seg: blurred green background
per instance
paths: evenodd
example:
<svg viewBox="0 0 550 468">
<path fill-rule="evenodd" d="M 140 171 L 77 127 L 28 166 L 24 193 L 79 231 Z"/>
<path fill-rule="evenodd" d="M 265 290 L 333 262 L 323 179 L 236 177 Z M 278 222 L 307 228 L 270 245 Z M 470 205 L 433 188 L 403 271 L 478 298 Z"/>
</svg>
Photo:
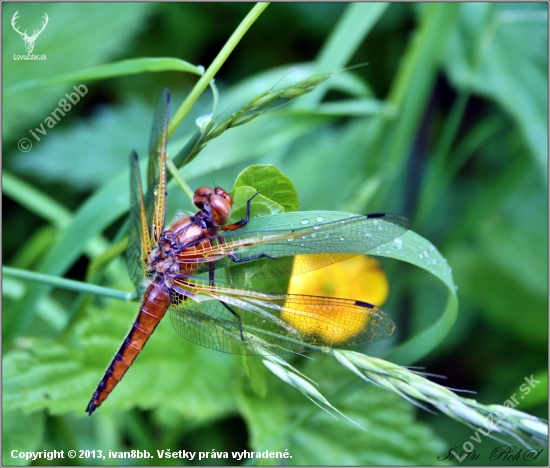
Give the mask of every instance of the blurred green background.
<svg viewBox="0 0 550 468">
<path fill-rule="evenodd" d="M 367 62 L 364 66 L 333 77 L 324 88 L 229 131 L 213 141 L 181 173 L 192 188 L 213 182 L 230 190 L 237 175 L 250 164 L 273 163 L 296 184 L 302 210 L 324 209 L 357 213 L 396 212 L 411 218 L 414 231 L 433 242 L 452 267 L 460 305 L 458 321 L 441 345 L 415 365 L 447 378 L 441 384 L 476 392 L 475 399 L 484 404 L 503 404 L 532 375 L 540 382 L 516 409 L 547 418 L 548 148 L 548 4 L 522 3 L 404 4 L 277 3 L 267 7 L 215 76 L 220 95 L 219 113 L 230 113 L 258 94 L 276 86 L 288 86 L 309 76 Z M 439 464 L 451 448 L 460 447 L 475 431 L 443 415 L 435 416 L 353 377 L 324 355 L 291 362 L 319 384 L 319 390 L 341 411 L 368 430 L 364 432 L 343 418 L 333 419 L 255 361 L 215 352 L 183 341 L 165 319 L 139 359 L 104 405 L 89 419 L 83 409 L 136 314 L 138 304 L 97 297 L 86 299 L 75 293 L 3 276 L 3 463 L 26 464 L 25 460 L 11 459 L 10 450 L 133 450 L 240 451 L 289 450 L 292 465 Z M 121 255 L 93 275 L 94 262 L 110 247 L 128 212 L 128 157 L 133 148 L 145 155 L 155 100 L 164 85 L 171 88 L 174 113 L 198 78 L 181 72 L 140 73 L 116 78 L 34 86 L 32 80 L 53 77 L 128 58 L 173 57 L 207 67 L 254 4 L 236 3 L 3 3 L 3 264 L 128 291 L 132 290 Z M 418 334 L 440 316 L 445 302 L 444 289 L 427 272 L 390 260 L 383 261 L 390 283 L 390 297 L 384 308 L 397 323 L 397 337 L 360 350 L 380 357 L 399 342 Z M 26 48 L 9 23 L 18 9 L 20 30 L 38 29 L 46 12 L 50 21 L 36 41 L 34 53 L 48 58 L 40 61 L 15 60 Z M 58 105 L 58 101 L 82 83 L 89 92 L 45 135 L 34 132 Z M 194 119 L 212 110 L 212 94 L 206 91 L 168 144 L 173 155 L 196 128 Z M 73 459 L 74 464 L 236 464 L 235 459 L 100 460 L 91 456 Z M 485 438 L 474 446 L 480 457 L 471 464 L 504 464 L 490 454 L 503 443 Z M 193 207 L 182 191 L 170 185 L 168 217 Z M 265 396 L 253 391 L 247 373 L 265 384 Z M 515 459 L 514 464 L 547 464 L 546 452 L 532 462 Z M 17 149 L 22 137 L 33 143 L 28 153 Z"/>
</svg>

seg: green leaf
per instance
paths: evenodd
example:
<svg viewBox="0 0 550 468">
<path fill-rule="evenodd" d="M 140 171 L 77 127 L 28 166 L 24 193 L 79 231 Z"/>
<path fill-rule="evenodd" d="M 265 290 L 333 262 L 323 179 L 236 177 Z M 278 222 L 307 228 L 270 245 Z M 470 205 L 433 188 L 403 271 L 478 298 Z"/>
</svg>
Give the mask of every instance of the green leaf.
<svg viewBox="0 0 550 468">
<path fill-rule="evenodd" d="M 71 215 L 69 211 L 62 205 L 39 190 L 8 172 L 4 170 L 2 176 L 3 194 L 24 206 L 30 211 L 60 228 L 67 226 L 70 222 Z"/>
<path fill-rule="evenodd" d="M 548 25 L 547 7 L 541 4 L 516 2 L 517 3 L 470 3 L 460 4 L 457 27 L 453 29 L 446 56 L 446 68 L 451 79 L 458 87 L 476 92 L 495 100 L 514 119 L 521 130 L 532 155 L 543 175 L 547 173 L 548 162 L 547 129 L 548 100 L 547 87 Z"/>
<path fill-rule="evenodd" d="M 317 65 L 319 71 L 332 71 L 340 69 L 346 65 L 357 49 L 385 11 L 389 4 L 380 2 L 369 2 L 367 3 L 357 3 L 349 4 L 319 54 Z M 320 102 L 323 96 L 328 91 L 328 86 L 326 85 L 315 91 L 309 96 L 307 96 L 300 102 L 299 106 L 304 107 L 311 107 L 312 104 Z"/>
<path fill-rule="evenodd" d="M 248 199 L 251 200 L 251 219 L 253 219 L 270 215 L 285 212 L 284 207 L 260 193 L 258 193 L 256 187 L 241 186 L 233 190 L 233 195 L 235 208 L 232 212 L 232 221 L 236 222 L 245 218 Z"/>
<path fill-rule="evenodd" d="M 249 384 L 251 389 L 257 397 L 264 399 L 266 396 L 268 391 L 267 374 L 267 370 L 261 361 L 261 360 L 255 357 L 251 356 L 242 355 L 241 358 L 243 362 L 243 366 L 246 372 Z"/>
<path fill-rule="evenodd" d="M 105 227 L 109 225 L 128 208 L 129 202 L 128 190 L 119 190 L 120 186 L 128 184 L 128 172 L 118 176 L 91 197 L 82 205 L 73 218 L 72 223 L 60 236 L 57 243 L 51 248 L 39 267 L 39 272 L 55 275 L 62 275 L 83 251 L 88 241 L 98 235 Z M 10 321 L 4 323 L 4 338 L 8 339 L 18 334 L 20 330 L 24 330 L 32 320 L 36 305 L 44 295 L 51 291 L 51 287 L 44 284 L 31 284 L 27 290 L 25 296 L 18 304 L 17 312 Z M 105 209 L 106 205 L 112 209 Z M 117 203 L 111 202 L 117 199 Z"/>
<path fill-rule="evenodd" d="M 152 4 L 145 3 L 133 5 L 120 3 L 95 4 L 91 3 L 78 4 L 72 3 L 51 3 L 47 5 L 41 4 L 28 4 L 23 11 L 17 4 L 8 5 L 4 13 L 4 23 L 7 32 L 4 43 L 4 62 L 9 60 L 10 66 L 5 66 L 4 84 L 6 88 L 17 85 L 33 76 L 48 78 L 98 65 L 107 61 L 112 57 L 124 54 L 129 45 L 129 41 L 140 32 L 148 15 L 156 7 Z M 72 91 L 70 85 L 61 84 L 48 87 L 22 90 L 6 97 L 3 104 L 4 119 L 3 124 L 4 137 L 18 139 L 28 135 L 28 128 L 36 122 L 42 122 L 58 105 L 58 101 L 64 97 L 65 93 Z M 24 44 L 20 36 L 7 25 L 11 17 L 19 8 L 20 20 L 34 25 L 47 12 L 50 19 L 47 26 L 36 41 L 34 54 L 47 54 L 47 60 L 34 61 L 26 60 L 13 60 L 14 55 L 25 54 Z M 108 35 L 103 27 L 97 25 L 108 25 Z"/>
<path fill-rule="evenodd" d="M 201 76 L 203 70 L 183 60 L 172 58 L 138 58 L 132 59 L 124 60 L 94 67 L 81 71 L 59 75 L 51 78 L 29 80 L 14 85 L 7 90 L 6 95 L 25 89 L 53 84 L 62 83 L 85 82 L 123 76 L 154 72 L 172 71 L 192 73 Z"/>
<path fill-rule="evenodd" d="M 3 434 L 2 461 L 4 465 L 21 466 L 29 466 L 33 460 L 25 458 L 25 452 L 35 452 L 39 451 L 42 445 L 45 432 L 46 413 L 42 411 L 29 414 L 20 410 L 8 409 L 4 408 L 2 420 L 3 424 Z M 23 454 L 24 458 L 12 457 L 12 451 L 16 451 L 17 455 Z"/>
<path fill-rule="evenodd" d="M 79 121 L 68 127 L 51 129 L 39 142 L 33 142 L 32 150 L 17 157 L 12 164 L 13 169 L 23 174 L 28 174 L 47 182 L 58 182 L 70 187 L 74 191 L 88 191 L 97 187 L 109 180 L 112 176 L 128 169 L 128 156 L 133 149 L 144 155 L 147 140 L 141 137 L 150 131 L 152 115 L 150 108 L 143 102 L 134 100 L 123 106 L 110 106 L 102 109 L 84 123 Z M 125 192 L 129 191 L 127 182 L 124 187 Z M 121 135 L 129 137 L 123 139 Z M 100 140 L 97 135 L 102 135 Z"/>
<path fill-rule="evenodd" d="M 462 294 L 467 301 L 479 309 L 479 313 L 492 327 L 529 345 L 546 343 L 548 338 L 547 328 L 539 326 L 541 318 L 547 316 L 548 256 L 547 200 L 544 185 L 535 172 L 528 173 L 527 177 L 521 175 L 521 171 L 510 166 L 505 173 L 496 177 L 485 190 L 493 192 L 491 196 L 495 200 L 488 204 L 486 196 L 477 198 L 472 210 L 477 210 L 470 217 L 472 226 L 468 231 L 475 234 L 475 241 L 467 245 L 457 243 L 449 253 Z M 491 184 L 502 186 L 497 190 L 492 189 Z M 521 320 L 518 320 L 518 307 L 521 307 Z M 480 214 L 479 209 L 487 211 Z"/>
<path fill-rule="evenodd" d="M 528 386 L 530 392 L 522 394 L 522 403 L 521 410 L 526 411 L 539 405 L 547 406 L 548 396 L 548 369 L 542 369 L 533 375 L 533 379 L 539 382 L 534 387 Z M 511 395 L 518 389 L 512 388 L 508 393 Z M 530 375 L 525 377 L 529 379 Z M 527 397 L 524 400 L 523 396 Z"/>
<path fill-rule="evenodd" d="M 247 429 L 250 434 L 250 446 L 255 450 L 284 451 L 288 446 L 288 440 L 282 428 L 287 428 L 291 421 L 292 407 L 301 403 L 296 400 L 300 398 L 303 404 L 303 397 L 299 395 L 291 395 L 292 403 L 288 397 L 287 390 L 278 380 L 269 376 L 267 383 L 268 391 L 266 396 L 261 396 L 245 390 L 238 393 L 237 400 L 239 411 L 247 425 Z M 259 359 L 253 358 L 255 360 L 260 361 Z"/>
<path fill-rule="evenodd" d="M 290 179 L 283 174 L 279 169 L 272 165 L 263 164 L 265 165 L 258 165 L 250 166 L 241 172 L 235 181 L 234 190 L 242 186 L 247 186 L 252 187 L 259 191 L 261 195 L 274 201 L 283 207 L 285 212 L 295 211 L 299 209 L 298 199 L 298 195 Z"/>
</svg>

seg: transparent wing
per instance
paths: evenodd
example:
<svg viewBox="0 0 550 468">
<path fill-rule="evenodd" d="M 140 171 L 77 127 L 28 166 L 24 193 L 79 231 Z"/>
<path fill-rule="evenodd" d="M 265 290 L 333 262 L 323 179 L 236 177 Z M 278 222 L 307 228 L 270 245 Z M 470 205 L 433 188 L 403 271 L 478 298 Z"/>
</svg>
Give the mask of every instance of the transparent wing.
<svg viewBox="0 0 550 468">
<path fill-rule="evenodd" d="M 143 192 L 141 180 L 138 155 L 135 151 L 131 155 L 130 159 L 131 173 L 131 204 L 129 218 L 129 242 L 126 254 L 127 267 L 132 281 L 138 293 L 142 293 L 144 274 L 144 266 L 146 258 L 151 249 L 151 240 L 150 233 L 146 218 Z"/>
<path fill-rule="evenodd" d="M 181 292 L 185 291 L 194 297 L 179 296 L 179 302 L 170 308 L 171 321 L 177 332 L 189 341 L 227 353 L 255 355 L 283 354 L 327 347 L 351 346 L 386 339 L 394 333 L 395 326 L 391 318 L 376 306 L 360 301 L 314 296 L 271 293 L 242 288 L 233 288 L 229 285 L 217 283 L 214 287 L 196 277 L 191 281 L 180 281 L 176 288 Z"/>
<path fill-rule="evenodd" d="M 260 220 L 252 220 L 246 228 L 211 237 L 211 246 L 202 249 L 198 257 L 196 249 L 190 248 L 179 255 L 179 261 L 204 263 L 197 268 L 197 274 L 208 271 L 207 262 L 215 262 L 215 269 L 235 267 L 236 263 L 227 255 L 231 255 L 240 260 L 261 255 L 258 259 L 246 263 L 246 272 L 256 269 L 254 276 L 258 278 L 266 277 L 270 278 L 289 275 L 288 262 L 279 261 L 286 257 L 299 256 L 294 260 L 293 273 L 298 274 L 317 269 L 359 254 L 366 254 L 399 237 L 410 228 L 410 221 L 402 216 L 390 214 L 374 214 L 349 217 L 343 213 L 323 212 L 323 216 L 315 216 L 313 221 L 303 218 L 307 213 L 291 213 L 261 218 L 263 227 L 271 222 L 273 227 L 286 226 L 286 229 L 263 230 L 253 230 Z M 237 267 L 235 277 L 240 277 Z M 274 260 L 265 257 L 266 255 L 279 260 Z M 262 266 L 266 274 L 262 274 Z"/>
<path fill-rule="evenodd" d="M 170 93 L 168 88 L 164 88 L 158 99 L 152 127 L 149 148 L 149 157 L 147 177 L 146 213 L 147 217 L 147 223 L 151 229 L 152 239 L 158 239 L 164 228 L 167 190 L 166 159 L 167 129 L 168 125 L 169 113 Z"/>
</svg>

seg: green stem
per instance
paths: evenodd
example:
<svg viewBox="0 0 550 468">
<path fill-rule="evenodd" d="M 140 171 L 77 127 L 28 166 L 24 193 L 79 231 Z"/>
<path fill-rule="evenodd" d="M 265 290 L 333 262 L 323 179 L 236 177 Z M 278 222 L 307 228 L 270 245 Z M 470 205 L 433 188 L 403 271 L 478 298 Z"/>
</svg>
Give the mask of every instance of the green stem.
<svg viewBox="0 0 550 468">
<path fill-rule="evenodd" d="M 196 84 L 188 96 L 179 108 L 175 114 L 169 125 L 168 135 L 169 139 L 189 112 L 194 104 L 232 52 L 244 35 L 269 4 L 270 3 L 257 3 L 236 29 L 217 56 Z"/>
<path fill-rule="evenodd" d="M 129 293 L 82 282 L 66 279 L 51 275 L 29 271 L 3 266 L 2 271 L 3 274 L 12 277 L 30 281 L 35 281 L 44 284 L 48 284 L 52 286 L 84 293 L 87 293 L 128 301 L 134 299 L 135 293 Z"/>
<path fill-rule="evenodd" d="M 194 200 L 193 199 L 194 192 L 189 186 L 181 175 L 178 170 L 172 159 L 167 158 L 166 162 L 167 168 L 170 173 L 176 181 L 180 187 L 189 198 L 190 200 Z"/>
</svg>

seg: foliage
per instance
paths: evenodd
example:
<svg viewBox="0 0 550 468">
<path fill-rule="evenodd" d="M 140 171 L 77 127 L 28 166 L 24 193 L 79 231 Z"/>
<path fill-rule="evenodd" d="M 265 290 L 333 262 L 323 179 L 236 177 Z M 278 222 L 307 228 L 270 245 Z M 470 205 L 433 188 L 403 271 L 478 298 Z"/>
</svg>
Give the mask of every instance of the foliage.
<svg viewBox="0 0 550 468">
<path fill-rule="evenodd" d="M 197 132 L 196 118 L 207 115 L 222 123 L 260 93 L 276 93 L 316 74 L 333 73 L 313 91 L 243 124 L 217 135 L 180 173 L 191 187 L 216 184 L 230 189 L 243 169 L 252 164 L 274 164 L 294 183 L 302 211 L 398 212 L 411 218 L 415 230 L 433 243 L 452 266 L 460 304 L 458 322 L 426 335 L 445 309 L 446 293 L 427 273 L 384 258 L 390 285 L 389 302 L 383 307 L 397 322 L 397 338 L 368 347 L 368 355 L 392 357 L 448 377 L 446 385 L 477 391 L 476 401 L 502 405 L 533 373 L 540 382 L 516 408 L 546 417 L 547 319 L 547 10 L 542 4 L 271 4 L 239 42 L 227 39 L 252 8 L 252 4 L 116 4 L 36 3 L 4 6 L 3 248 L 5 265 L 88 282 L 124 291 L 132 290 L 120 252 L 121 233 L 129 205 L 128 156 L 133 149 L 145 155 L 153 104 L 164 85 L 172 87 L 174 110 L 189 97 L 200 63 L 208 65 L 225 45 L 236 46 L 215 77 L 220 99 L 212 116 L 212 93 L 203 93 L 170 139 L 169 154 L 176 155 Z M 342 417 L 333 419 L 256 362 L 214 352 L 183 341 L 165 320 L 117 390 L 92 418 L 85 417 L 84 406 L 136 313 L 136 304 L 77 294 L 3 275 L 3 394 L 4 464 L 27 463 L 9 456 L 10 450 L 78 449 L 127 450 L 290 450 L 293 464 L 434 464 L 450 450 L 469 440 L 474 431 L 448 418 L 414 412 L 411 404 L 354 378 L 331 358 L 318 354 L 291 364 L 319 384 L 318 388 L 336 408 L 368 431 L 362 431 Z M 8 23 L 18 8 L 21 22 L 38 20 L 46 10 L 51 20 L 36 42 L 35 53 L 48 55 L 45 61 L 13 60 L 25 47 Z M 89 92 L 38 141 L 28 131 L 41 126 L 63 97 L 84 83 Z M 173 180 L 169 187 L 169 218 L 180 209 L 193 210 L 190 201 Z M 265 184 L 261 191 L 277 191 L 276 176 L 265 174 L 254 181 L 239 179 L 238 185 Z M 488 454 L 500 444 L 486 439 L 474 447 L 484 458 L 469 463 L 490 463 Z M 23 154 L 16 146 L 21 137 L 32 141 L 32 150 Z M 368 65 L 344 73 L 337 70 L 366 61 Z M 155 459 L 155 463 L 182 464 L 182 459 Z M 79 460 L 74 463 L 99 464 L 114 460 Z M 287 211 L 296 208 L 291 195 Z M 96 67 L 108 68 L 102 77 Z M 260 465 L 274 460 L 255 459 Z"/>
</svg>

